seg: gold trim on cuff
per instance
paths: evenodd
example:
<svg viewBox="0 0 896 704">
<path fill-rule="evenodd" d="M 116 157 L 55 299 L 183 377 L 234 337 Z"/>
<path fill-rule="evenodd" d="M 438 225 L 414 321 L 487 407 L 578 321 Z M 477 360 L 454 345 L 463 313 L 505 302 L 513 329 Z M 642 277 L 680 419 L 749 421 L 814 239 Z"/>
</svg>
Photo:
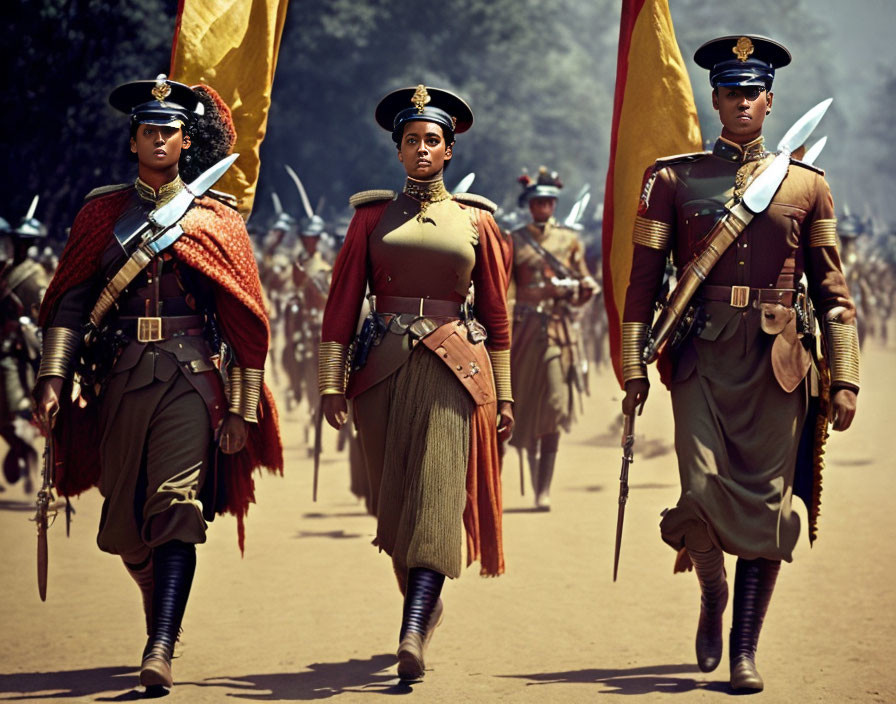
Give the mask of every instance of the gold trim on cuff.
<svg viewBox="0 0 896 704">
<path fill-rule="evenodd" d="M 809 247 L 815 247 L 832 246 L 836 247 L 838 245 L 837 230 L 837 219 L 834 218 L 816 220 L 811 224 L 809 236 Z"/>
<path fill-rule="evenodd" d="M 79 347 L 81 340 L 79 333 L 74 330 L 63 327 L 50 327 L 45 330 L 43 336 L 41 361 L 38 372 L 37 378 L 49 377 L 53 376 L 68 379 L 70 375 L 72 362 Z"/>
<path fill-rule="evenodd" d="M 859 370 L 859 345 L 856 325 L 852 323 L 847 324 L 834 321 L 827 321 L 825 325 L 828 358 L 832 385 L 837 385 L 839 381 L 859 388 L 860 383 Z"/>
<path fill-rule="evenodd" d="M 647 378 L 646 366 L 642 360 L 642 355 L 645 345 L 649 327 L 647 323 L 635 322 L 622 322 L 622 368 L 623 382 L 640 378 Z"/>
<path fill-rule="evenodd" d="M 346 389 L 348 372 L 347 365 L 347 347 L 340 343 L 332 341 L 328 342 L 321 342 L 319 348 L 319 367 L 318 371 L 319 391 L 320 395 L 335 395 L 344 394 Z"/>
<path fill-rule="evenodd" d="M 671 225 L 658 221 L 645 218 L 641 216 L 636 216 L 634 225 L 632 238 L 634 243 L 654 249 L 665 251 L 669 248 L 671 237 Z"/>
<path fill-rule="evenodd" d="M 247 422 L 258 423 L 258 411 L 263 385 L 264 371 L 259 369 L 232 367 L 230 371 L 229 386 L 229 411 L 240 416 Z"/>
<path fill-rule="evenodd" d="M 495 383 L 496 394 L 498 401 L 506 401 L 513 402 L 511 375 L 510 350 L 489 350 L 489 354 Z"/>
</svg>

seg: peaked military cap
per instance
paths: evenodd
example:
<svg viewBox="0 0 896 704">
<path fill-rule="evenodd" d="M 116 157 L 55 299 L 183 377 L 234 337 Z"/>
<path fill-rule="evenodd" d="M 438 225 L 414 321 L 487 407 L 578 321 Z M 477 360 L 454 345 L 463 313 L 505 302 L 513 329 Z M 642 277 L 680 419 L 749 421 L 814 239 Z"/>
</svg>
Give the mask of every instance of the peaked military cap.
<svg viewBox="0 0 896 704">
<path fill-rule="evenodd" d="M 556 171 L 550 171 L 544 166 L 540 166 L 537 178 L 533 181 L 526 171 L 517 179 L 523 189 L 518 199 L 518 204 L 522 209 L 532 198 L 558 198 L 563 185 Z"/>
<path fill-rule="evenodd" d="M 447 137 L 466 131 L 473 125 L 473 114 L 466 102 L 456 95 L 448 91 L 419 84 L 414 87 L 403 88 L 390 93 L 381 100 L 375 111 L 375 119 L 380 126 L 392 133 L 392 137 L 396 144 L 400 142 L 404 124 L 413 121 L 423 121 L 436 123 L 443 127 Z"/>
<path fill-rule="evenodd" d="M 113 90 L 109 97 L 109 102 L 114 108 L 131 116 L 132 123 L 182 127 L 191 123 L 199 116 L 204 114 L 204 106 L 191 88 L 184 84 L 169 80 L 165 74 L 159 74 L 155 80 L 143 80 L 130 82 L 119 86 Z"/>
<path fill-rule="evenodd" d="M 775 74 L 775 70 L 789 64 L 791 60 L 791 54 L 783 45 L 771 39 L 757 35 L 731 35 L 718 38 L 705 43 L 695 53 L 694 60 L 700 66 L 710 71 L 710 82 L 713 87 L 722 86 L 737 87 L 762 86 L 770 91 Z"/>
</svg>

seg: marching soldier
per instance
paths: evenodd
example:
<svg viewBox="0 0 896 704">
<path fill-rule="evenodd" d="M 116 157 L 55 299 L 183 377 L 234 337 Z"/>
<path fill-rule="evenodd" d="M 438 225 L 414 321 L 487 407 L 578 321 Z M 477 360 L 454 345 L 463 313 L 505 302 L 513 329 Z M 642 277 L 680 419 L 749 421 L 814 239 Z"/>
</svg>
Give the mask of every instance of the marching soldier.
<svg viewBox="0 0 896 704">
<path fill-rule="evenodd" d="M 38 312 L 48 281 L 44 268 L 28 255 L 28 249 L 47 233 L 45 228 L 32 214 L 37 201 L 36 197 L 28 214 L 16 228 L 12 228 L 3 220 L 0 235 L 4 245 L 0 249 L 0 325 L 2 332 L 0 343 L 0 433 L 9 447 L 3 462 L 3 476 L 11 485 L 24 476 L 26 493 L 31 491 L 31 470 L 38 459 L 27 421 L 31 416 L 30 390 L 33 386 L 39 360 L 40 336 L 36 323 Z"/>
<path fill-rule="evenodd" d="M 320 240 L 325 228 L 324 220 L 316 214 L 301 220 L 300 231 L 301 250 L 292 267 L 292 277 L 300 302 L 298 340 L 294 350 L 299 362 L 299 377 L 300 389 L 296 389 L 296 397 L 300 400 L 303 396 L 307 399 L 312 426 L 317 415 L 320 399 L 317 386 L 319 349 L 323 316 L 329 291 L 332 268 L 319 249 Z"/>
<path fill-rule="evenodd" d="M 148 638 L 140 670 L 140 683 L 147 687 L 172 686 L 171 658 L 192 584 L 198 544 L 206 541 L 207 522 L 218 510 L 237 514 L 242 545 L 243 519 L 253 496 L 252 472 L 257 468 L 282 469 L 282 453 L 275 406 L 262 378 L 269 334 L 254 257 L 244 222 L 224 193 L 200 197 L 223 172 L 236 136 L 227 106 L 208 86 L 189 87 L 159 76 L 156 80 L 131 82 L 115 89 L 110 96 L 112 106 L 130 116 L 130 148 L 139 161 L 137 182 L 93 190 L 79 213 L 42 306 L 43 351 L 35 394 L 38 417 L 55 442 L 57 485 L 62 495 L 75 495 L 96 484 L 105 498 L 97 540 L 101 550 L 120 556 L 142 593 Z M 150 214 L 155 222 L 176 221 L 177 225 L 147 238 Z M 70 401 L 74 387 L 85 403 Z"/>
<path fill-rule="evenodd" d="M 516 391 L 516 425 L 510 444 L 527 454 L 536 507 L 546 511 L 550 509 L 550 491 L 558 449 L 561 430 L 568 431 L 575 417 L 575 405 L 578 395 L 584 391 L 583 362 L 575 310 L 589 301 L 598 287 L 585 265 L 584 248 L 575 230 L 559 225 L 553 217 L 562 183 L 555 172 L 550 173 L 543 166 L 534 182 L 525 174 L 519 179 L 523 189 L 518 202 L 520 207 L 528 207 L 533 221 L 511 232 L 513 244 L 512 275 L 509 297 L 513 306 L 513 341 L 511 360 L 513 384 Z"/>
<path fill-rule="evenodd" d="M 498 228 L 493 219 L 494 204 L 478 195 L 453 195 L 444 187 L 443 172 L 455 149 L 455 134 L 465 132 L 474 122 L 469 106 L 453 93 L 420 85 L 390 93 L 377 106 L 376 121 L 391 134 L 407 177 L 403 193 L 377 189 L 357 194 L 350 199 L 356 211 L 333 271 L 332 292 L 325 309 L 320 357 L 320 385 L 324 415 L 334 428 L 347 422 L 346 397 L 350 397 L 370 482 L 372 510 L 377 517 L 377 547 L 390 555 L 404 603 L 398 653 L 398 675 L 405 680 L 423 677 L 425 650 L 442 616 L 441 590 L 445 579 L 461 576 L 465 531 L 468 563 L 480 558 L 483 574 L 496 575 L 504 572 L 498 441 L 512 426 L 506 282 Z M 346 360 L 368 285 L 370 309 L 351 361 Z M 476 318 L 465 302 L 471 281 L 476 285 Z M 353 370 L 346 381 L 347 363 Z"/>
<path fill-rule="evenodd" d="M 675 349 L 660 356 L 660 373 L 671 392 L 682 494 L 676 506 L 663 512 L 661 538 L 679 553 L 678 568 L 691 559 L 702 593 L 696 643 L 698 666 L 707 673 L 718 666 L 722 652 L 722 615 L 729 597 L 722 553 L 737 555 L 732 626 L 729 641 L 730 685 L 735 690 L 761 690 L 764 683 L 756 668 L 755 655 L 760 632 L 782 560 L 791 561 L 801 525 L 791 506 L 802 439 L 805 444 L 810 489 L 818 460 L 810 457 L 828 430 L 809 393 L 818 380 L 808 348 L 814 349 L 813 327 L 804 292 L 813 303 L 822 328 L 826 351 L 820 367 L 823 404 L 828 377 L 834 430 L 847 430 L 854 417 L 859 380 L 855 308 L 842 273 L 832 196 L 821 171 L 793 159 L 768 208 L 757 214 L 708 272 L 694 299 L 693 329 Z M 679 273 L 705 247 L 714 225 L 772 160 L 762 138 L 762 126 L 773 105 L 772 82 L 777 69 L 790 63 L 790 53 L 777 42 L 757 36 L 729 36 L 705 43 L 695 54 L 696 63 L 710 71 L 713 103 L 723 127 L 712 151 L 661 159 L 648 170 L 633 233 L 634 255 L 623 318 L 624 413 L 631 414 L 646 402 L 649 386 L 642 355 L 669 253 Z M 809 282 L 805 293 L 798 284 L 804 272 Z"/>
</svg>

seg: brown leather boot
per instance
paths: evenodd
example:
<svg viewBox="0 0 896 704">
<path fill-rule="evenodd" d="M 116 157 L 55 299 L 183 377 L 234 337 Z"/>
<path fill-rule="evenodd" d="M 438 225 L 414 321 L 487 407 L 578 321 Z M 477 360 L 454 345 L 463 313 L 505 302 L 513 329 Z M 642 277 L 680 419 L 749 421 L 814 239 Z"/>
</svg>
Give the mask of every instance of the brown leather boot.
<svg viewBox="0 0 896 704">
<path fill-rule="evenodd" d="M 730 671 L 730 687 L 736 691 L 761 691 L 764 687 L 764 682 L 756 667 L 755 656 L 760 632 L 774 588 L 781 562 L 759 558 L 751 561 L 739 558 L 737 562 L 734 595 L 734 610 L 729 645 Z"/>
<path fill-rule="evenodd" d="M 717 668 L 721 660 L 723 644 L 722 619 L 729 595 L 724 563 L 724 555 L 721 549 L 713 547 L 706 551 L 688 550 L 688 554 L 694 567 L 701 589 L 701 608 L 695 642 L 695 647 L 698 667 L 703 672 L 711 672 Z"/>
</svg>

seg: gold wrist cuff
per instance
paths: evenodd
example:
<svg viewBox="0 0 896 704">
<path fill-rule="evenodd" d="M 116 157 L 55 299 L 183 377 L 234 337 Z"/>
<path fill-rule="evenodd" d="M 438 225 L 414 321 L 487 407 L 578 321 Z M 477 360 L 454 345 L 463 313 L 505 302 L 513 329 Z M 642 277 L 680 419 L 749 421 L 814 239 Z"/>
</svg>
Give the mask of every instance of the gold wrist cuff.
<svg viewBox="0 0 896 704">
<path fill-rule="evenodd" d="M 640 378 L 647 378 L 646 366 L 642 360 L 642 355 L 645 345 L 649 327 L 646 323 L 636 322 L 622 322 L 622 366 L 623 382 Z"/>
<path fill-rule="evenodd" d="M 229 388 L 229 412 L 239 415 L 246 421 L 252 423 L 258 423 L 258 417 L 257 413 L 262 392 L 264 371 L 259 369 L 232 367 L 230 371 Z"/>
<path fill-rule="evenodd" d="M 830 369 L 832 386 L 842 382 L 859 388 L 859 345 L 856 325 L 852 323 L 847 324 L 834 321 L 826 321 L 825 326 L 827 349 L 827 355 Z"/>
<path fill-rule="evenodd" d="M 348 372 L 347 365 L 347 348 L 339 342 L 321 342 L 319 348 L 319 367 L 318 371 L 319 381 L 319 394 L 324 395 L 331 395 L 344 394 L 346 389 Z"/>
<path fill-rule="evenodd" d="M 649 219 L 640 216 L 636 216 L 633 231 L 633 242 L 649 248 L 665 251 L 669 248 L 671 236 L 671 225 L 663 222 Z"/>
<path fill-rule="evenodd" d="M 71 364 L 80 345 L 81 338 L 78 332 L 64 327 L 52 327 L 45 330 L 43 336 L 41 360 L 37 377 L 41 378 L 54 376 L 69 379 L 71 370 Z"/>
<path fill-rule="evenodd" d="M 513 402 L 511 375 L 510 354 L 510 350 L 489 350 L 489 355 L 492 367 L 495 384 L 497 400 Z"/>
</svg>

